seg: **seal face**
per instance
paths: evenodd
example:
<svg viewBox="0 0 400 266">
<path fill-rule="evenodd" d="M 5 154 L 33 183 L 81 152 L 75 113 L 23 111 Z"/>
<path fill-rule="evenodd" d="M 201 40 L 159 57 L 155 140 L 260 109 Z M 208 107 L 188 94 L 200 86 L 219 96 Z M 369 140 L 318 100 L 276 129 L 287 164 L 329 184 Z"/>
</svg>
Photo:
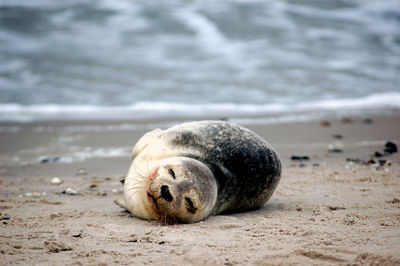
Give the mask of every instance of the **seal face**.
<svg viewBox="0 0 400 266">
<path fill-rule="evenodd" d="M 148 184 L 147 191 L 148 200 L 151 204 L 151 210 L 156 218 L 164 223 L 191 222 L 203 219 L 210 214 L 215 204 L 217 188 L 215 180 L 211 171 L 202 163 L 193 159 L 182 157 L 176 157 L 160 161 L 157 167 L 156 173 L 151 179 Z"/>
<path fill-rule="evenodd" d="M 211 215 L 226 212 L 239 212 L 259 208 L 270 198 L 280 179 L 281 173 L 281 160 L 271 146 L 255 133 L 241 126 L 221 121 L 201 121 L 197 122 L 186 123 L 164 130 L 156 129 L 144 135 L 136 144 L 132 153 L 133 160 L 124 184 L 124 201 L 115 202 L 138 217 L 145 219 L 156 219 L 165 224 L 178 223 L 190 223 L 200 221 Z"/>
</svg>

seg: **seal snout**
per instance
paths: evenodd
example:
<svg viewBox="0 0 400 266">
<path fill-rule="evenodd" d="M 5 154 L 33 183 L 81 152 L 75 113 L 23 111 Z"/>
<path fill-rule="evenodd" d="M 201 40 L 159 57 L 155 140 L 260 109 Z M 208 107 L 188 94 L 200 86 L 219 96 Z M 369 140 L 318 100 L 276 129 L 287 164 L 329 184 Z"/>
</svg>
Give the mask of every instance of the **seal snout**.
<svg viewBox="0 0 400 266">
<path fill-rule="evenodd" d="M 166 185 L 162 185 L 160 191 L 160 195 L 162 198 L 168 202 L 170 202 L 174 199 L 170 192 L 169 187 Z"/>
</svg>

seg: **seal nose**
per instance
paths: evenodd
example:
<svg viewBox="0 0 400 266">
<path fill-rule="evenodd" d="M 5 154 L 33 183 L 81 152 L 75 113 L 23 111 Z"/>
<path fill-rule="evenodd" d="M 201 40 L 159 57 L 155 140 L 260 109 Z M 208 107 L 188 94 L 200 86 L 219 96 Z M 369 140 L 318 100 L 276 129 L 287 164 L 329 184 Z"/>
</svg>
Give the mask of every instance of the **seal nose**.
<svg viewBox="0 0 400 266">
<path fill-rule="evenodd" d="M 161 185 L 161 189 L 160 193 L 161 197 L 167 201 L 167 202 L 171 202 L 173 200 L 173 196 L 171 194 L 169 190 L 169 187 L 167 185 L 163 185 L 162 187 Z"/>
</svg>

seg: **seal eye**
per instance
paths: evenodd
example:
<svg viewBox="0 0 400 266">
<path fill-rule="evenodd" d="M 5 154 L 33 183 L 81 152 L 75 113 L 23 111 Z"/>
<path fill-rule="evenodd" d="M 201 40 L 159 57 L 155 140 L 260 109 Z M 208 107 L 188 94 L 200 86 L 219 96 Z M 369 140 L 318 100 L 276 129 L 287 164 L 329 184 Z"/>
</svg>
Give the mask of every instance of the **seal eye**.
<svg viewBox="0 0 400 266">
<path fill-rule="evenodd" d="M 193 214 L 197 211 L 197 209 L 194 205 L 192 201 L 189 197 L 185 197 L 185 204 L 188 211 Z"/>
<path fill-rule="evenodd" d="M 171 178 L 176 179 L 175 172 L 171 169 L 173 168 L 169 168 L 168 173 L 169 171 L 169 174 L 173 177 Z"/>
</svg>

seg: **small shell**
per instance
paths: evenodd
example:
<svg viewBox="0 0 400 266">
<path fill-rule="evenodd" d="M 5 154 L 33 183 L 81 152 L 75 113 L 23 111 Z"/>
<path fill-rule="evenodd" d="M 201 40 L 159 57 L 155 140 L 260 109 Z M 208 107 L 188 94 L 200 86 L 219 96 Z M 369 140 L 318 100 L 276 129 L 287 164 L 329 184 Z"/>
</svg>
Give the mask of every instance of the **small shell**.
<svg viewBox="0 0 400 266">
<path fill-rule="evenodd" d="M 74 189 L 70 188 L 66 188 L 68 189 L 62 191 L 62 194 L 72 195 L 76 195 L 79 193 Z"/>
<path fill-rule="evenodd" d="M 50 182 L 51 184 L 56 185 L 62 184 L 63 182 L 59 177 L 55 177 L 51 179 Z"/>
</svg>

